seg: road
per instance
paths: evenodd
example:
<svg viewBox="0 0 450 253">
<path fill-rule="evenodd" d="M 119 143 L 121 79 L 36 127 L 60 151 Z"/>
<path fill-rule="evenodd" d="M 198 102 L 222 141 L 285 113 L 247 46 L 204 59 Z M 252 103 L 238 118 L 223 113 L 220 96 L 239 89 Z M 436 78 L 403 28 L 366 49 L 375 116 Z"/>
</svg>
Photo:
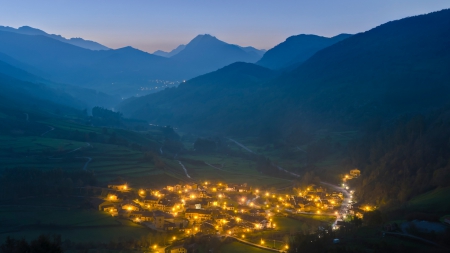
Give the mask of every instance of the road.
<svg viewBox="0 0 450 253">
<path fill-rule="evenodd" d="M 351 199 L 349 192 L 344 188 L 339 186 L 324 182 L 321 182 L 322 184 L 327 186 L 335 190 L 335 191 L 342 192 L 344 196 L 343 203 L 342 201 L 340 212 L 341 213 L 345 214 L 348 210 L 348 206 Z M 333 227 L 335 226 L 340 218 L 337 217 L 334 223 L 333 222 Z"/>
<path fill-rule="evenodd" d="M 253 154 L 257 154 L 251 150 L 244 145 L 238 142 L 237 141 L 230 138 L 227 138 L 231 141 L 232 141 L 236 144 L 249 152 Z M 290 172 L 277 165 L 272 163 L 273 166 L 277 167 L 277 169 L 291 175 L 296 177 L 300 177 L 300 175 Z"/>
<path fill-rule="evenodd" d="M 40 135 L 43 136 L 48 133 L 54 130 L 55 130 L 55 128 L 51 126 L 47 126 L 51 129 L 47 131 Z"/>
<path fill-rule="evenodd" d="M 226 170 L 225 170 L 210 164 L 206 162 L 204 162 L 205 164 L 209 166 L 218 170 L 220 170 L 226 172 L 231 172 Z M 240 173 L 235 173 L 238 174 Z M 223 168 L 223 165 L 222 166 Z"/>
<path fill-rule="evenodd" d="M 188 173 L 185 167 L 181 162 L 182 161 L 177 160 L 178 162 L 182 167 L 185 173 L 188 178 L 192 178 L 191 177 Z"/>
<path fill-rule="evenodd" d="M 275 164 L 272 164 L 272 165 L 277 167 L 278 169 L 278 170 L 282 171 L 291 175 L 299 178 L 300 176 L 300 175 L 290 172 Z"/>
<path fill-rule="evenodd" d="M 237 145 L 241 147 L 247 151 L 253 154 L 257 154 L 242 144 L 238 142 L 237 141 L 230 138 L 227 138 L 231 141 L 232 141 L 237 144 Z"/>
<path fill-rule="evenodd" d="M 87 171 L 87 167 L 88 165 L 92 160 L 92 158 L 90 157 L 77 157 L 75 158 L 83 159 L 87 159 L 87 161 L 83 167 L 83 170 Z"/>
<path fill-rule="evenodd" d="M 257 247 L 263 249 L 272 251 L 277 252 L 286 252 L 283 250 L 275 249 L 271 248 L 258 244 L 253 243 L 248 241 L 246 241 L 234 236 L 228 236 L 228 237 L 236 239 L 236 240 L 251 246 Z"/>
</svg>

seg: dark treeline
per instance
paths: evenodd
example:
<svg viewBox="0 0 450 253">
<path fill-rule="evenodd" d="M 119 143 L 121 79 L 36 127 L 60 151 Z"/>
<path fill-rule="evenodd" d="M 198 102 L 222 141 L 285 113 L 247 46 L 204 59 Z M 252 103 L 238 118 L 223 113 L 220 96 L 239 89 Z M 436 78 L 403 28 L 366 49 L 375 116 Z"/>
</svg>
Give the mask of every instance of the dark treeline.
<svg viewBox="0 0 450 253">
<path fill-rule="evenodd" d="M 16 239 L 9 237 L 7 237 L 4 243 L 0 245 L 0 252 L 3 253 L 60 253 L 64 252 L 61 245 L 61 236 L 55 236 L 41 235 L 37 238 L 29 242 L 24 239 Z"/>
<path fill-rule="evenodd" d="M 85 171 L 77 171 L 71 172 L 59 169 L 50 170 L 46 171 L 37 169 L 24 169 L 17 168 L 13 169 L 6 169 L 1 172 L 0 177 L 0 200 L 8 200 L 22 198 L 22 197 L 54 195 L 70 195 L 74 193 L 74 189 L 86 186 L 93 186 L 97 184 L 96 178 L 94 177 L 93 173 Z"/>
<path fill-rule="evenodd" d="M 354 143 L 350 146 L 351 163 L 362 170 L 363 176 L 354 181 L 358 196 L 363 200 L 382 206 L 391 206 L 407 201 L 417 195 L 436 188 L 450 186 L 450 109 L 446 108 L 426 116 L 418 116 L 408 119 L 404 119 L 389 127 L 380 127 L 375 123 L 362 140 Z"/>
<path fill-rule="evenodd" d="M 172 238 L 166 233 L 148 233 L 148 235 L 133 239 L 119 240 L 115 240 L 108 242 L 75 242 L 70 240 L 70 238 L 63 238 L 59 235 L 49 235 L 43 234 L 34 240 L 28 241 L 24 239 L 19 239 L 8 237 L 6 239 L 0 246 L 0 253 L 59 253 L 68 251 L 71 252 L 102 252 L 106 251 L 109 252 L 113 251 L 114 252 L 118 251 L 123 252 L 134 252 L 148 249 L 156 245 L 160 248 Z"/>
<path fill-rule="evenodd" d="M 354 216 L 349 220 L 342 223 L 340 229 L 332 231 L 331 227 L 325 227 L 319 228 L 315 233 L 297 233 L 290 238 L 289 248 L 288 252 L 303 253 L 357 253 L 362 252 L 385 253 L 394 253 L 400 252 L 417 253 L 434 252 L 439 253 L 448 252 L 447 248 L 449 245 L 450 231 L 439 235 L 435 234 L 434 238 L 428 238 L 442 247 L 433 246 L 411 239 L 406 239 L 394 240 L 386 238 L 389 235 L 383 234 L 385 230 L 380 227 L 383 222 L 382 214 L 378 211 L 374 211 L 360 219 Z M 339 237 L 338 243 L 333 241 Z"/>
</svg>

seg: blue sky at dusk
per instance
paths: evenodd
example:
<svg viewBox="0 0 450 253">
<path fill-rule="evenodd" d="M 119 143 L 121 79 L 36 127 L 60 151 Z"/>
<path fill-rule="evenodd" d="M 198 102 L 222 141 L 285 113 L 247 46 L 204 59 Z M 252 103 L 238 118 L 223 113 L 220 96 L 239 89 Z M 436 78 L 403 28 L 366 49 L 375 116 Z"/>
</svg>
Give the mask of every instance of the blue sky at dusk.
<svg viewBox="0 0 450 253">
<path fill-rule="evenodd" d="M 65 37 L 80 37 L 96 41 L 113 48 L 117 48 L 130 45 L 145 51 L 152 52 L 158 49 L 169 50 L 180 44 L 185 44 L 198 34 L 209 33 L 227 42 L 247 46 L 269 49 L 292 35 L 303 34 L 314 34 L 326 36 L 332 36 L 342 33 L 356 33 L 365 31 L 385 22 L 409 16 L 431 12 L 450 7 L 450 1 L 446 0 L 308 0 L 230 0 L 223 1 L 213 0 L 122 0 L 79 0 L 75 1 L 61 0 L 47 0 L 43 1 L 29 0 L 15 0 L 13 1 L 1 1 L 0 16 L 0 25 L 16 27 L 27 25 L 41 29 L 49 33 L 59 34 Z"/>
</svg>

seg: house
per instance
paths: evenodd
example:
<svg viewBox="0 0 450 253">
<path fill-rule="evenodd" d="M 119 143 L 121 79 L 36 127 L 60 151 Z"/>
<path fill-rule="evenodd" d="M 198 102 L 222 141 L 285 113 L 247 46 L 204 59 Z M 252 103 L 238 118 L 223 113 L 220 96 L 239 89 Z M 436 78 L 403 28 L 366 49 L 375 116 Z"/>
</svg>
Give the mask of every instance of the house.
<svg viewBox="0 0 450 253">
<path fill-rule="evenodd" d="M 185 185 L 185 189 L 190 190 L 196 190 L 198 189 L 198 185 L 194 183 L 190 184 Z"/>
<path fill-rule="evenodd" d="M 127 201 L 122 203 L 122 208 L 123 210 L 132 211 L 138 211 L 140 210 L 140 206 L 139 205 L 135 203 L 130 201 Z"/>
<path fill-rule="evenodd" d="M 158 205 L 159 199 L 159 198 L 153 195 L 149 195 L 145 196 L 142 200 L 142 201 L 146 207 L 156 207 Z"/>
<path fill-rule="evenodd" d="M 153 221 L 152 219 L 153 224 L 156 229 L 167 230 L 171 230 L 177 226 L 174 223 L 174 216 L 168 213 L 161 211 L 157 210 L 153 212 Z"/>
<path fill-rule="evenodd" d="M 352 169 L 354 170 L 350 170 L 350 175 L 353 177 L 359 177 L 361 172 L 360 171 L 359 169 Z"/>
<path fill-rule="evenodd" d="M 263 229 L 269 227 L 270 227 L 270 222 L 267 221 L 265 217 L 261 216 L 253 216 L 245 214 L 243 216 L 242 214 L 242 219 L 247 222 L 251 223 L 254 227 L 256 229 Z"/>
<path fill-rule="evenodd" d="M 164 220 L 164 227 L 163 229 L 167 231 L 171 231 L 177 228 L 176 224 L 172 222 L 166 220 L 165 222 Z"/>
<path fill-rule="evenodd" d="M 249 213 L 249 211 L 253 208 L 251 208 L 247 206 L 238 206 L 236 210 L 240 213 Z"/>
<path fill-rule="evenodd" d="M 102 201 L 98 206 L 99 211 L 102 211 L 110 213 L 113 216 L 117 216 L 118 209 L 117 208 L 116 204 L 113 203 L 108 201 L 103 201 L 102 199 Z"/>
<path fill-rule="evenodd" d="M 249 212 L 250 215 L 254 215 L 254 216 L 258 215 L 262 216 L 266 215 L 266 213 L 264 209 L 251 209 Z"/>
<path fill-rule="evenodd" d="M 145 211 L 135 211 L 130 213 L 129 218 L 130 218 L 139 222 L 148 221 L 153 221 L 153 212 Z"/>
<path fill-rule="evenodd" d="M 172 253 L 187 253 L 187 249 L 183 246 L 181 245 L 177 246 L 173 246 L 170 250 L 169 252 Z"/>
<path fill-rule="evenodd" d="M 202 222 L 211 219 L 212 214 L 211 211 L 200 209 L 187 209 L 185 213 L 185 217 L 191 222 Z"/>
<path fill-rule="evenodd" d="M 232 184 L 228 185 L 227 186 L 225 189 L 227 191 L 236 191 L 238 187 L 238 185 Z"/>
<path fill-rule="evenodd" d="M 121 179 L 116 179 L 118 180 L 114 180 L 108 183 L 108 188 L 121 191 L 129 191 L 130 189 L 127 184 L 126 182 Z"/>
<path fill-rule="evenodd" d="M 111 202 L 116 202 L 120 201 L 119 196 L 118 198 L 117 194 L 109 193 L 106 197 L 105 199 Z"/>
<path fill-rule="evenodd" d="M 228 211 L 234 211 L 235 209 L 236 208 L 232 205 L 230 204 L 226 204 L 228 205 L 224 206 L 224 209 Z"/>
<path fill-rule="evenodd" d="M 217 231 L 215 227 L 211 224 L 204 222 L 206 223 L 202 223 L 202 225 L 200 227 L 201 232 L 203 232 L 205 234 L 216 234 Z"/>
</svg>

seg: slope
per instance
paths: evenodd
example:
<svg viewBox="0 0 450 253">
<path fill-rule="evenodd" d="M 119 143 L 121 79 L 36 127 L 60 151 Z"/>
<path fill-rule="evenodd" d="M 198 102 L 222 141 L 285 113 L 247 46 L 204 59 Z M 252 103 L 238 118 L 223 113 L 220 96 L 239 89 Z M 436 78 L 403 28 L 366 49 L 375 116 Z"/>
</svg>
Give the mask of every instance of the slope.
<svg viewBox="0 0 450 253">
<path fill-rule="evenodd" d="M 229 44 L 219 40 L 211 35 L 206 34 L 204 35 L 200 35 L 196 37 L 186 45 L 186 46 L 182 51 L 170 58 L 173 67 L 177 68 L 186 73 L 187 78 L 191 78 L 199 75 L 213 71 L 235 62 L 247 62 L 252 63 L 259 60 L 260 56 L 253 52 L 245 50 L 238 46 Z"/>
<path fill-rule="evenodd" d="M 49 34 L 39 29 L 34 28 L 27 26 L 23 26 L 16 29 L 11 27 L 0 26 L 0 31 L 14 32 L 16 33 L 28 35 L 41 35 L 49 37 L 65 43 L 71 44 L 80 47 L 91 50 L 109 50 L 111 49 L 97 42 L 88 40 L 85 40 L 81 38 L 73 38 L 67 39 L 61 36 L 62 35 Z"/>
<path fill-rule="evenodd" d="M 381 118 L 385 123 L 401 115 L 424 112 L 440 107 L 449 101 L 450 67 L 450 30 L 450 9 L 442 11 L 390 22 L 363 33 L 355 35 L 320 51 L 295 70 L 269 82 L 262 81 L 259 86 L 250 81 L 251 90 L 240 90 L 247 80 L 240 80 L 241 86 L 235 86 L 231 80 L 240 78 L 232 73 L 218 72 L 207 75 L 205 82 L 212 84 L 220 83 L 221 87 L 214 85 L 207 86 L 211 89 L 207 92 L 197 85 L 181 85 L 191 96 L 180 97 L 181 93 L 174 90 L 137 99 L 122 109 L 125 113 L 159 123 L 166 122 L 182 127 L 199 130 L 239 132 L 257 134 L 265 128 L 272 129 L 280 133 L 287 132 L 300 126 L 310 130 L 325 128 L 340 129 L 357 129 L 373 118 Z M 215 124 L 205 124 L 206 119 L 214 119 Z M 227 93 L 219 95 L 223 86 L 227 87 Z M 199 120 L 188 120 L 190 114 L 196 119 L 200 115 Z M 215 100 L 209 100 L 213 94 Z M 197 106 L 200 100 L 204 103 Z"/>
<path fill-rule="evenodd" d="M 258 108 L 250 107 L 241 107 L 241 103 L 246 101 L 255 92 L 266 90 L 264 82 L 272 79 L 277 75 L 273 71 L 253 64 L 245 63 L 234 63 L 217 71 L 198 77 L 181 84 L 176 88 L 170 88 L 155 94 L 151 94 L 143 97 L 130 99 L 125 101 L 119 106 L 119 110 L 134 118 L 141 118 L 150 120 L 152 122 L 159 122 L 165 124 L 175 124 L 179 126 L 189 127 L 198 126 L 203 129 L 216 129 L 222 125 L 226 125 L 232 129 L 234 125 L 239 126 L 240 122 L 234 120 L 242 115 L 252 114 Z M 233 119 L 223 117 L 230 114 L 234 114 Z M 247 118 L 242 120 L 252 120 Z"/>
<path fill-rule="evenodd" d="M 272 69 L 278 69 L 285 68 L 291 65 L 303 63 L 305 61 L 317 52 L 322 49 L 332 45 L 351 36 L 350 34 L 341 34 L 330 38 L 314 35 L 301 34 L 301 35 L 292 36 L 288 38 L 283 42 L 266 52 L 262 58 L 256 64 Z"/>
</svg>

